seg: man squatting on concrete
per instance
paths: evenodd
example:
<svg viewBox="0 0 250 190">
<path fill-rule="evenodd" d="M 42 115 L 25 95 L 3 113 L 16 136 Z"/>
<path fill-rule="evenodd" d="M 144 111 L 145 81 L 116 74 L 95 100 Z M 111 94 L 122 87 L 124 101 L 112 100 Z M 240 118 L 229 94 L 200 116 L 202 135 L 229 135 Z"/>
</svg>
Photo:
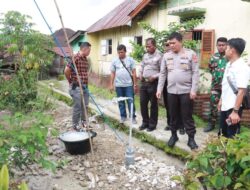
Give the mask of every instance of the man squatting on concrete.
<svg viewBox="0 0 250 190">
<path fill-rule="evenodd" d="M 64 72 L 67 80 L 68 80 L 69 84 L 69 93 L 71 96 L 73 100 L 73 112 L 72 119 L 73 129 L 78 131 L 80 128 L 84 123 L 83 122 L 88 118 L 84 118 L 85 114 L 83 108 L 79 85 L 74 67 L 72 63 L 68 63 L 66 67 Z M 83 42 L 80 46 L 80 50 L 74 57 L 75 62 L 83 88 L 84 101 L 86 106 L 86 111 L 88 106 L 89 100 L 89 95 L 86 88 L 87 88 L 88 82 L 88 72 L 89 64 L 87 58 L 87 57 L 90 53 L 91 48 L 91 44 L 87 42 Z M 80 120 L 82 123 L 79 123 Z"/>
</svg>

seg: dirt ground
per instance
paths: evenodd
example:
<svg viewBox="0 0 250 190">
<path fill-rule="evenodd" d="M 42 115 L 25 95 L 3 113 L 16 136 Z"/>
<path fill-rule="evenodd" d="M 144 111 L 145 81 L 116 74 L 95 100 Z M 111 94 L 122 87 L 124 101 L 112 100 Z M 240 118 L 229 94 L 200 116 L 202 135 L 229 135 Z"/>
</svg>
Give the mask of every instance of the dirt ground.
<svg viewBox="0 0 250 190">
<path fill-rule="evenodd" d="M 93 119 L 91 125 L 97 134 L 93 141 L 93 154 L 89 153 L 82 155 L 71 155 L 66 151 L 63 143 L 56 137 L 48 136 L 48 142 L 50 153 L 50 159 L 58 162 L 65 163 L 54 173 L 44 169 L 36 165 L 31 166 L 28 170 L 16 171 L 16 177 L 18 177 L 26 180 L 31 190 L 74 190 L 91 189 L 114 190 L 118 189 L 123 190 L 131 189 L 132 190 L 149 190 L 160 189 L 165 190 L 184 189 L 170 179 L 173 175 L 181 175 L 182 171 L 184 167 L 184 163 L 174 158 L 151 146 L 133 139 L 133 147 L 135 151 L 135 164 L 126 169 L 125 164 L 125 154 L 126 146 L 120 141 L 116 137 L 107 125 L 103 124 L 99 124 Z M 49 129 L 56 128 L 62 133 L 71 130 L 71 108 L 61 102 L 57 102 L 54 110 L 50 112 L 54 119 L 54 123 Z M 128 140 L 128 138 L 125 134 L 119 133 L 123 139 Z"/>
</svg>

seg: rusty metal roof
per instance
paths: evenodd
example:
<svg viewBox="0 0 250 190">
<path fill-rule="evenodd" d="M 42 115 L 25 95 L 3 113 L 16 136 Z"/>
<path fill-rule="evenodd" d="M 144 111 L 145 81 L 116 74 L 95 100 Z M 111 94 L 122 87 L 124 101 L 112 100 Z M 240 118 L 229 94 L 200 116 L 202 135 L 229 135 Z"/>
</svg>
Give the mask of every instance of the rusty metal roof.
<svg viewBox="0 0 250 190">
<path fill-rule="evenodd" d="M 70 57 L 71 53 L 71 49 L 68 47 L 61 47 L 61 48 L 57 47 L 53 47 L 52 51 L 56 54 L 62 57 L 65 57 L 61 49 L 62 48 L 64 52 L 66 56 L 66 57 Z"/>
<path fill-rule="evenodd" d="M 150 1 L 151 0 L 125 0 L 124 2 L 119 5 L 105 16 L 99 20 L 94 24 L 90 26 L 87 30 L 88 33 L 91 33 L 96 32 L 102 30 L 108 29 L 120 26 L 128 25 L 132 18 L 138 14 L 140 10 L 144 8 Z"/>
</svg>

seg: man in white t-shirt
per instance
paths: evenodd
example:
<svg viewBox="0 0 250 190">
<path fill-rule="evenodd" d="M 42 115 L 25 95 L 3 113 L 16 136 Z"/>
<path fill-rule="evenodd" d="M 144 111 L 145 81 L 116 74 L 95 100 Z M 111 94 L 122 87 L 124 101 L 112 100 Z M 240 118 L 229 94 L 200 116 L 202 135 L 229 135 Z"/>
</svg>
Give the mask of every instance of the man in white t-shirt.
<svg viewBox="0 0 250 190">
<path fill-rule="evenodd" d="M 240 56 L 244 50 L 246 42 L 240 38 L 233 38 L 228 41 L 228 45 L 226 51 L 226 56 L 229 61 L 227 64 L 223 78 L 222 85 L 222 94 L 218 106 L 218 110 L 221 110 L 220 127 L 220 132 L 224 137 L 232 138 L 236 134 L 240 132 L 240 121 L 242 113 L 242 108 L 241 106 L 244 94 L 246 90 L 249 80 L 250 72 L 249 67 Z M 233 87 L 237 90 L 237 93 L 234 93 Z"/>
</svg>

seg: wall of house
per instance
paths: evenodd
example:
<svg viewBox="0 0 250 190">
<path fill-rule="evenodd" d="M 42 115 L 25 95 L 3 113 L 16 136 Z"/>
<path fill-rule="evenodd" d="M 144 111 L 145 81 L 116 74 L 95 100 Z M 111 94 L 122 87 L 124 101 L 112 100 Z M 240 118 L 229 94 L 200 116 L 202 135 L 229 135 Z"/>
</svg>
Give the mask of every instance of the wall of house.
<svg viewBox="0 0 250 190">
<path fill-rule="evenodd" d="M 249 29 L 250 23 L 250 3 L 248 2 L 244 2 L 240 0 L 219 0 L 221 1 L 214 0 L 214 6 L 217 6 L 216 10 L 221 10 L 219 11 L 215 11 L 214 7 L 210 5 L 212 5 L 211 0 L 206 0 L 205 3 L 207 7 L 207 10 L 206 19 L 204 23 L 204 27 L 209 28 L 211 28 L 215 29 L 215 39 L 216 39 L 221 36 L 226 36 L 227 38 L 240 37 L 246 40 L 247 41 L 246 50 L 250 55 L 250 32 L 249 34 L 250 28 Z"/>
<path fill-rule="evenodd" d="M 215 29 L 215 41 L 219 37 L 224 36 L 230 39 L 234 37 L 241 37 L 247 41 L 246 50 L 250 55 L 250 37 L 249 33 L 250 19 L 250 2 L 246 2 L 239 0 L 204 0 L 202 1 L 195 2 L 191 4 L 183 4 L 179 6 L 172 6 L 168 7 L 168 11 L 186 7 L 196 7 L 205 8 L 206 10 L 204 23 L 198 26 L 197 29 L 207 29 L 205 30 Z M 178 16 L 167 15 L 167 23 L 180 20 Z"/>
<path fill-rule="evenodd" d="M 73 48 L 73 53 L 77 53 L 80 49 L 79 44 L 79 42 L 83 42 L 86 41 L 85 36 L 80 36 L 74 40 L 71 44 L 72 50 Z"/>
<path fill-rule="evenodd" d="M 90 56 L 91 60 L 93 64 L 92 68 L 94 72 L 99 74 L 100 75 L 109 75 L 110 73 L 110 66 L 112 61 L 117 55 L 117 50 L 116 52 L 117 45 L 123 43 L 123 38 L 126 37 L 132 37 L 130 38 L 137 36 L 143 36 L 143 43 L 145 43 L 145 39 L 149 37 L 151 37 L 150 34 L 145 31 L 140 27 L 137 25 L 138 20 L 133 20 L 131 26 L 123 26 L 98 32 L 87 34 L 87 38 L 90 43 L 92 44 L 92 48 Z M 164 24 L 159 24 L 159 21 L 163 19 L 160 17 L 165 17 L 165 12 L 157 12 L 158 8 L 157 7 L 153 7 L 145 16 L 143 20 L 149 23 L 151 23 L 152 27 L 157 29 L 160 28 L 165 28 L 163 27 L 167 25 L 166 24 L 165 22 L 160 22 Z M 101 41 L 106 39 L 112 39 L 112 54 L 105 55 L 101 55 Z"/>
</svg>

